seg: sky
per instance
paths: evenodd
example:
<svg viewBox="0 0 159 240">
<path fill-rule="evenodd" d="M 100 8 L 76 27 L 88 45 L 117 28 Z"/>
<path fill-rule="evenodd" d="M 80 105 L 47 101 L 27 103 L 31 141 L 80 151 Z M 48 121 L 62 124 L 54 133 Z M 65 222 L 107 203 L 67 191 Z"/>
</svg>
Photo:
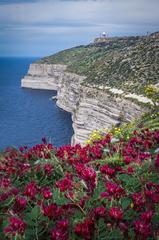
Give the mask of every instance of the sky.
<svg viewBox="0 0 159 240">
<path fill-rule="evenodd" d="M 0 56 L 35 56 L 40 57 L 47 56 L 64 49 L 79 45 L 88 44 L 93 42 L 94 38 L 99 36 L 102 31 L 106 32 L 108 36 L 146 35 L 147 32 L 151 33 L 159 30 L 159 16 L 158 12 L 159 6 L 159 0 L 0 0 Z"/>
</svg>

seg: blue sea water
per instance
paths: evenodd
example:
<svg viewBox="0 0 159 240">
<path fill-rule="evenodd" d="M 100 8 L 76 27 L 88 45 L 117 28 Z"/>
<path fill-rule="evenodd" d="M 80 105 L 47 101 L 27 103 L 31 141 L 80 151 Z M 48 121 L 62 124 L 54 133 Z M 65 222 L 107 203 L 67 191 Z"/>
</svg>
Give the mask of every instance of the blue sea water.
<svg viewBox="0 0 159 240">
<path fill-rule="evenodd" d="M 55 102 L 50 99 L 53 95 L 57 95 L 55 91 L 40 90 L 22 89 L 20 86 L 22 77 L 26 74 L 30 63 L 34 62 L 37 59 L 29 58 L 0 58 L 0 150 L 8 146 L 15 146 L 17 147 L 25 145 L 33 146 L 34 145 L 41 142 L 42 137 L 46 136 L 52 142 L 54 146 L 59 146 L 64 145 L 70 143 L 73 132 L 72 126 L 71 115 L 68 113 L 60 109 L 56 106 Z"/>
</svg>

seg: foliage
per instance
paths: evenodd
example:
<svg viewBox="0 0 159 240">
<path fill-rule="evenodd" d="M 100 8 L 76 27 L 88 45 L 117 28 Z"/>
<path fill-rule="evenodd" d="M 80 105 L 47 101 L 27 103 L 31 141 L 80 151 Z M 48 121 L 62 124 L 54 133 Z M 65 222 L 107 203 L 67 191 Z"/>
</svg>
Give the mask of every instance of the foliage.
<svg viewBox="0 0 159 240">
<path fill-rule="evenodd" d="M 158 107 L 159 108 L 157 105 L 158 103 L 159 105 L 159 89 L 157 87 L 153 86 L 147 86 L 145 90 L 145 93 L 148 98 L 151 99 L 155 108 Z"/>
<path fill-rule="evenodd" d="M 152 110 L 145 113 L 138 119 L 136 119 L 133 121 L 129 123 L 121 123 L 119 127 L 114 126 L 113 125 L 111 129 L 104 128 L 104 129 L 97 130 L 91 131 L 93 132 L 89 135 L 89 139 L 85 142 L 88 144 L 94 144 L 96 141 L 104 139 L 106 133 L 108 133 L 112 136 L 112 142 L 119 142 L 119 139 L 125 139 L 125 141 L 130 139 L 130 137 L 132 137 L 134 131 L 136 130 L 140 131 L 143 128 L 148 128 L 152 130 L 157 129 L 159 129 L 159 114 L 158 107 L 154 107 L 156 108 L 152 108 Z"/>
<path fill-rule="evenodd" d="M 6 149 L 1 157 L 0 166 L 0 239 L 25 240 L 43 240 L 47 239 L 58 240 L 65 240 L 69 239 L 73 240 L 84 239 L 84 240 L 103 239 L 158 239 L 159 235 L 158 228 L 159 230 L 159 131 L 157 128 L 152 130 L 143 128 L 132 131 L 128 139 L 122 129 L 114 129 L 109 133 L 105 133 L 101 139 L 95 139 L 95 141 L 83 147 L 76 145 L 74 147 L 69 145 L 56 149 L 44 139 L 42 144 L 37 145 L 30 149 L 26 146 L 22 147 L 18 150 L 10 148 Z"/>
</svg>

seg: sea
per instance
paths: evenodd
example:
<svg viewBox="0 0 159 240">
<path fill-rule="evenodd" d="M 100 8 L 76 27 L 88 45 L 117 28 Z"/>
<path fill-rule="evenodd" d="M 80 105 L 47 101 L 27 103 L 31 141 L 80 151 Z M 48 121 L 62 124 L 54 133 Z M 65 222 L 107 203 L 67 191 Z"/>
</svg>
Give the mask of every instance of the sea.
<svg viewBox="0 0 159 240">
<path fill-rule="evenodd" d="M 56 147 L 57 147 L 71 143 L 71 137 L 73 134 L 71 114 L 57 107 L 55 100 L 52 100 L 51 97 L 56 95 L 56 91 L 40 90 L 34 90 L 21 88 L 21 80 L 27 72 L 30 64 L 38 59 L 36 58 L 15 58 L 0 58 L 0 150 L 4 149 L 7 147 L 18 147 L 26 145 L 30 147 L 40 143 L 42 138 L 46 137 L 47 141 L 51 143 Z"/>
</svg>

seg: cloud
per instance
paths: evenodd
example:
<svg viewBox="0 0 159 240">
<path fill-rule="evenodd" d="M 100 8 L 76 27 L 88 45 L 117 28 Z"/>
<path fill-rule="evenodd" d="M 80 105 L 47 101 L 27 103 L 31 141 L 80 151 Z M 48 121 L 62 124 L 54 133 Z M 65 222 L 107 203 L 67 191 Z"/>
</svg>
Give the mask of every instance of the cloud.
<svg viewBox="0 0 159 240">
<path fill-rule="evenodd" d="M 158 30 L 159 24 L 159 17 L 158 13 L 159 5 L 159 0 L 135 0 L 131 1 L 127 0 L 44 0 L 46 1 L 38 0 L 11 0 L 13 1 L 2 0 L 0 3 L 0 52 L 2 47 L 2 43 L 8 42 L 11 46 L 15 47 L 16 43 L 23 45 L 25 50 L 25 44 L 29 43 L 31 45 L 32 41 L 33 47 L 30 47 L 30 53 L 37 43 L 44 50 L 44 45 L 53 44 L 61 46 L 61 49 L 69 45 L 88 43 L 92 39 L 98 35 L 102 31 L 106 31 L 110 36 L 119 35 L 131 35 L 144 34 L 148 31 L 152 32 Z M 58 42 L 59 38 L 60 45 Z"/>
<path fill-rule="evenodd" d="M 138 24 L 148 23 L 151 24 L 159 24 L 159 17 L 158 13 L 159 5 L 159 0 L 133 0 L 135 1 L 122 0 L 114 1 L 116 0 L 94 1 L 87 0 L 73 1 L 68 0 L 58 1 L 56 0 L 52 1 L 47 0 L 45 1 L 33 1 L 25 3 L 4 5 L 0 6 L 0 22 L 3 23 L 28 24 L 42 23 L 61 22 L 59 21 L 66 22 L 76 22 L 94 24 L 104 23 L 119 24 L 123 23 Z"/>
<path fill-rule="evenodd" d="M 12 1 L 8 0 L 0 0 L 0 5 L 7 5 L 5 4 L 10 5 L 8 4 L 12 5 L 10 4 L 20 3 L 18 4 L 22 3 L 26 3 L 35 2 L 39 2 L 39 0 L 10 0 Z"/>
<path fill-rule="evenodd" d="M 0 0 L 0 3 L 1 5 L 4 4 L 2 5 L 7 4 L 11 4 L 20 3 L 18 4 L 25 3 L 29 3 L 34 2 L 32 3 L 37 2 L 41 2 L 44 0 L 10 0 L 12 1 L 8 0 Z M 92 1 L 101 2 L 105 0 L 84 0 L 87 1 Z M 60 2 L 65 1 L 76 1 L 74 0 L 55 0 L 58 1 L 62 1 Z M 45 1 L 49 1 L 53 3 L 54 0 L 47 0 Z M 75 0 L 78 1 L 84 1 L 82 0 Z"/>
</svg>

